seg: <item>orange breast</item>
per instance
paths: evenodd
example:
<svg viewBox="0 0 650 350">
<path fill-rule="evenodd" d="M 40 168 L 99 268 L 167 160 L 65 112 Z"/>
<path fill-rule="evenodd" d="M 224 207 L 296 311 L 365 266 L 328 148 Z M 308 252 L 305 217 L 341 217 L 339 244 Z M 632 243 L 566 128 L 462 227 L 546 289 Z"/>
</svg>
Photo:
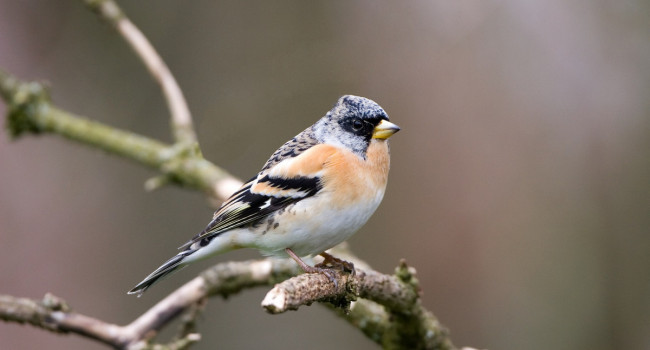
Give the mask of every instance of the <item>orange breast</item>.
<svg viewBox="0 0 650 350">
<path fill-rule="evenodd" d="M 325 144 L 316 145 L 293 159 L 280 163 L 267 173 L 270 175 L 290 178 L 300 176 L 321 176 L 323 181 L 323 191 L 328 192 L 333 205 L 346 205 L 360 201 L 375 201 L 377 195 L 382 195 L 386 185 L 390 162 L 387 141 L 374 139 L 370 143 L 365 160 L 352 152 L 336 146 Z M 256 184 L 253 189 L 255 191 L 264 192 L 261 184 Z"/>
<path fill-rule="evenodd" d="M 373 201 L 379 193 L 383 194 L 386 186 L 390 162 L 387 142 L 379 140 L 373 140 L 370 145 L 367 151 L 367 155 L 365 160 L 359 157 L 353 153 L 339 150 L 331 155 L 328 159 L 325 165 L 326 170 L 323 175 L 323 179 L 325 184 L 325 188 L 335 189 L 333 196 L 334 202 L 343 205 L 353 202 L 364 201 Z"/>
</svg>

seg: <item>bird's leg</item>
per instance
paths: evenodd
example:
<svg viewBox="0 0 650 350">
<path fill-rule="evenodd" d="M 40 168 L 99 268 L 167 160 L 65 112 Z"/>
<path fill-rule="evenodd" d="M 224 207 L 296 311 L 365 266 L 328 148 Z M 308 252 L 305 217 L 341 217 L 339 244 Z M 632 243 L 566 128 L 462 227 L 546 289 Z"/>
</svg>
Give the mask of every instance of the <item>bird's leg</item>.
<svg viewBox="0 0 650 350">
<path fill-rule="evenodd" d="M 289 248 L 286 248 L 285 251 L 302 269 L 305 273 L 315 273 L 319 272 L 317 268 L 308 265 Z"/>
<path fill-rule="evenodd" d="M 324 252 L 320 254 L 324 259 L 324 261 L 316 265 L 316 267 L 333 267 L 345 272 L 349 272 L 353 277 L 355 274 L 355 268 L 353 263 L 348 261 L 343 260 L 335 257 L 328 253 Z"/>
<path fill-rule="evenodd" d="M 299 257 L 289 248 L 286 248 L 285 251 L 301 268 L 305 273 L 321 273 L 327 277 L 334 285 L 336 289 L 338 287 L 338 283 L 334 275 L 332 274 L 331 269 L 324 268 L 320 266 L 313 267 L 307 264 Z"/>
</svg>

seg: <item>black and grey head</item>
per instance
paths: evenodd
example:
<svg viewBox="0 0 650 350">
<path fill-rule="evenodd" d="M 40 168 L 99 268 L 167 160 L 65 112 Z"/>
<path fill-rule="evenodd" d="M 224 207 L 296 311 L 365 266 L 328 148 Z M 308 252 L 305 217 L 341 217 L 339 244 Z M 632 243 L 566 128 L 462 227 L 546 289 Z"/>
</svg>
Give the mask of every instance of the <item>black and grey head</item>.
<svg viewBox="0 0 650 350">
<path fill-rule="evenodd" d="M 313 126 L 314 136 L 319 142 L 343 146 L 364 157 L 367 149 L 373 139 L 385 140 L 400 129 L 397 125 L 389 122 L 389 118 L 385 111 L 375 102 L 366 98 L 350 95 L 346 95 L 341 97 L 330 111 Z"/>
</svg>

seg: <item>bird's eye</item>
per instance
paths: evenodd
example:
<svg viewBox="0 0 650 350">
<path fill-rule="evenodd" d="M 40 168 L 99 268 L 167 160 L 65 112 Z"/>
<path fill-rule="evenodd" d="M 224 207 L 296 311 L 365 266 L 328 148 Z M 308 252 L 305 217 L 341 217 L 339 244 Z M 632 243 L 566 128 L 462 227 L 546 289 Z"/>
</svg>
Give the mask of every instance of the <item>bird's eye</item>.
<svg viewBox="0 0 650 350">
<path fill-rule="evenodd" d="M 361 120 L 357 119 L 355 119 L 352 123 L 352 128 L 356 131 L 358 131 L 362 129 L 363 127 L 363 122 Z"/>
</svg>

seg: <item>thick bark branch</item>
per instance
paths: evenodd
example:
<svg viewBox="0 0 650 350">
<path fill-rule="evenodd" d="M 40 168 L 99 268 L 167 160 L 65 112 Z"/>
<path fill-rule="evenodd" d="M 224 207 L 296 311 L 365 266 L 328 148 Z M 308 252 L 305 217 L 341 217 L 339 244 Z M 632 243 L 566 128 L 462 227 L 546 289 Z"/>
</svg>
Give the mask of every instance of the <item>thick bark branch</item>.
<svg viewBox="0 0 650 350">
<path fill-rule="evenodd" d="M 305 274 L 289 279 L 275 286 L 264 298 L 262 305 L 268 312 L 275 314 L 297 309 L 303 305 L 310 305 L 314 302 L 329 302 L 346 310 L 345 318 L 358 327 L 372 339 L 378 342 L 386 349 L 454 349 L 446 329 L 442 327 L 434 316 L 422 307 L 419 297 L 419 284 L 415 276 L 415 270 L 402 261 L 393 276 L 385 275 L 371 269 L 363 270 L 357 269 L 356 274 L 352 275 L 339 271 L 331 272 L 337 282 L 333 283 L 328 277 L 322 274 Z M 383 309 L 363 300 L 356 301 L 358 296 L 381 305 Z"/>
</svg>

